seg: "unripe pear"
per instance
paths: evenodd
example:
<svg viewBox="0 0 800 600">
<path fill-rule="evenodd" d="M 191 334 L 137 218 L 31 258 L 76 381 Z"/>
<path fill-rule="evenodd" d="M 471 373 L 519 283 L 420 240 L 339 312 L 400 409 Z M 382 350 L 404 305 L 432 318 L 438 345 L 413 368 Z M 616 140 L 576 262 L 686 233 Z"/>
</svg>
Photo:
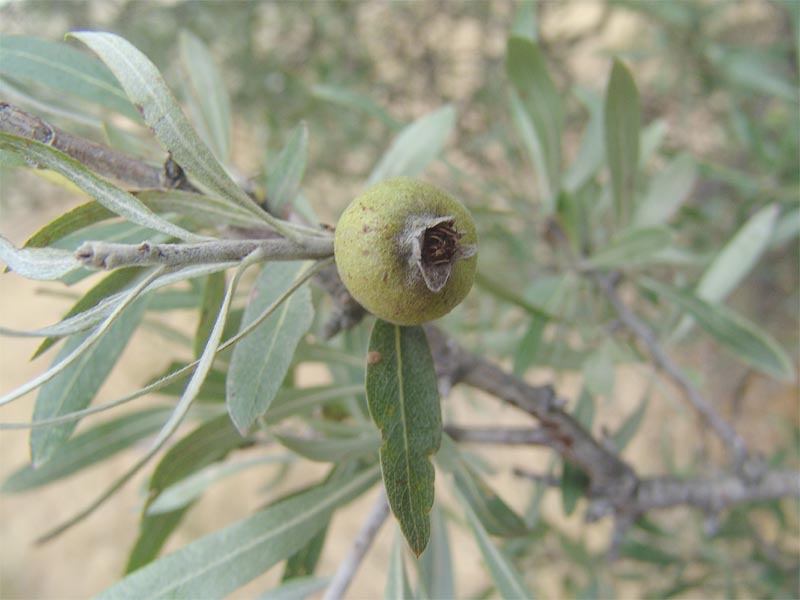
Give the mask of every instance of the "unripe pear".
<svg viewBox="0 0 800 600">
<path fill-rule="evenodd" d="M 371 313 L 389 322 L 401 325 L 416 325 L 439 318 L 452 310 L 468 293 L 473 283 L 477 260 L 477 233 L 473 219 L 465 207 L 448 193 L 432 184 L 402 177 L 383 181 L 372 186 L 352 201 L 342 215 L 336 227 L 334 242 L 335 259 L 341 279 L 352 296 Z"/>
</svg>

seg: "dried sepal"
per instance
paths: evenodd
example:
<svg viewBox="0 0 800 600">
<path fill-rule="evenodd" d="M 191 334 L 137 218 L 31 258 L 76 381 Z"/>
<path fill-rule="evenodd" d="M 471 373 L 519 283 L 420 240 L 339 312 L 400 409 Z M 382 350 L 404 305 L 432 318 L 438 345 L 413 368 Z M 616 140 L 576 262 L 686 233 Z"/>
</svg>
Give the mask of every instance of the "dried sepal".
<svg viewBox="0 0 800 600">
<path fill-rule="evenodd" d="M 442 217 L 413 217 L 407 225 L 405 238 L 405 242 L 410 249 L 409 262 L 412 267 L 412 273 L 418 272 L 429 290 L 438 294 L 445 286 L 451 274 L 455 261 L 471 257 L 478 251 L 475 244 L 464 244 L 460 241 L 463 236 L 455 227 L 455 218 L 449 215 Z"/>
</svg>

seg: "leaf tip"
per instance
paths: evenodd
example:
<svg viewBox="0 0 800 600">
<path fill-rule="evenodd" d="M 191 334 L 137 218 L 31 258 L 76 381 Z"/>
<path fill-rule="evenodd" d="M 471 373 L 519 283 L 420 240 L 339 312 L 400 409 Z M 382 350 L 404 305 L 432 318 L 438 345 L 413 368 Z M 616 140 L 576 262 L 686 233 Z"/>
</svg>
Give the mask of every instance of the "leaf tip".
<svg viewBox="0 0 800 600">
<path fill-rule="evenodd" d="M 429 541 L 427 537 L 424 539 L 411 541 L 409 539 L 409 546 L 414 555 L 418 559 L 427 547 Z"/>
<path fill-rule="evenodd" d="M 232 423 L 240 435 L 240 436 L 245 437 L 247 436 L 251 427 L 253 423 L 252 419 L 247 419 L 242 417 L 231 411 L 229 406 L 229 417 Z"/>
</svg>

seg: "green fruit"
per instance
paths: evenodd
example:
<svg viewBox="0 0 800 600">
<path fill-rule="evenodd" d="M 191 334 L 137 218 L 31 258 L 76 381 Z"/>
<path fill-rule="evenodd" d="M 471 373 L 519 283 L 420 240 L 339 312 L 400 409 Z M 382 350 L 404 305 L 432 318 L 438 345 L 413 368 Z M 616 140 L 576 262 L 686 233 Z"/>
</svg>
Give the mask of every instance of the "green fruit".
<svg viewBox="0 0 800 600">
<path fill-rule="evenodd" d="M 465 207 L 449 194 L 434 185 L 404 177 L 383 181 L 369 188 L 354 200 L 343 213 L 336 227 L 334 243 L 335 259 L 340 276 L 349 293 L 371 313 L 387 321 L 401 325 L 417 325 L 443 316 L 461 302 L 472 286 L 477 262 L 477 235 L 473 219 Z"/>
</svg>

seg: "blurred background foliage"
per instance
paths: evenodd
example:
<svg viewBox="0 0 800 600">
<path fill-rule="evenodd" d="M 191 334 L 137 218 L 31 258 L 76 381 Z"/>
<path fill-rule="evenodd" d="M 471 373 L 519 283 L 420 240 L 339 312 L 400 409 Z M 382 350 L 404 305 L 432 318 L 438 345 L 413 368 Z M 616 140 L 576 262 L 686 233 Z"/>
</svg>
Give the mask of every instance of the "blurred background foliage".
<svg viewBox="0 0 800 600">
<path fill-rule="evenodd" d="M 171 82 L 180 79 L 176 42 L 179 30 L 188 29 L 207 43 L 220 68 L 236 114 L 237 133 L 245 137 L 234 144 L 243 168 L 260 165 L 259 151 L 279 148 L 298 121 L 306 120 L 313 135 L 308 177 L 336 177 L 334 191 L 345 182 L 361 182 L 393 132 L 402 124 L 449 101 L 456 104 L 460 116 L 448 158 L 488 185 L 501 186 L 502 196 L 520 195 L 529 201 L 530 165 L 510 133 L 504 65 L 506 36 L 513 26 L 538 39 L 566 107 L 567 156 L 573 155 L 588 115 L 572 86 L 601 95 L 607 78 L 609 57 L 616 54 L 627 60 L 641 90 L 644 124 L 663 119 L 666 129 L 662 155 L 688 150 L 700 159 L 711 193 L 694 192 L 706 199 L 730 190 L 738 194 L 732 210 L 713 209 L 720 202 L 704 202 L 693 217 L 727 234 L 752 213 L 752 202 L 792 201 L 797 183 L 796 40 L 793 28 L 798 5 L 793 2 L 545 2 L 524 11 L 511 2 L 71 2 L 8 2 L 3 8 L 3 32 L 36 35 L 57 40 L 67 31 L 83 28 L 115 31 L 146 52 Z"/>
<path fill-rule="evenodd" d="M 680 216 L 680 231 L 699 252 L 713 250 L 760 207 L 776 201 L 796 209 L 798 151 L 796 2 L 545 2 L 532 6 L 507 2 L 77 2 L 8 2 L 2 9 L 3 32 L 33 34 L 56 40 L 67 31 L 84 28 L 115 31 L 146 52 L 172 83 L 181 80 L 176 34 L 186 28 L 207 43 L 219 67 L 236 111 L 232 163 L 248 176 L 256 175 L 265 155 L 274 157 L 298 122 L 304 120 L 310 129 L 310 152 L 304 185 L 321 215 L 332 223 L 353 192 L 358 190 L 395 131 L 403 124 L 449 102 L 458 109 L 457 128 L 436 178 L 443 179 L 469 203 L 497 208 L 496 225 L 504 232 L 509 225 L 542 232 L 546 224 L 530 203 L 535 181 L 529 160 L 511 121 L 504 68 L 506 36 L 511 29 L 537 38 L 564 104 L 564 165 L 576 155 L 592 102 L 602 98 L 612 54 L 626 59 L 641 91 L 643 125 L 653 125 L 652 137 L 659 149 L 643 167 L 652 174 L 680 152 L 696 158 L 701 176 Z M 502 210 L 510 209 L 523 219 L 503 219 Z"/>
<path fill-rule="evenodd" d="M 780 215 L 767 252 L 728 303 L 770 332 L 797 362 L 799 185 L 798 58 L 800 3 L 790 1 L 604 2 L 153 2 L 96 0 L 89 2 L 7 2 L 0 7 L 0 30 L 59 40 L 66 31 L 81 29 L 109 30 L 123 35 L 152 59 L 178 94 L 185 79 L 178 58 L 178 31 L 189 30 L 209 45 L 230 96 L 235 121 L 231 162 L 242 175 L 255 177 L 273 159 L 301 120 L 309 127 L 309 153 L 303 191 L 323 221 L 333 224 L 342 208 L 363 185 L 372 167 L 402 126 L 449 102 L 457 109 L 456 128 L 441 159 L 425 174 L 460 196 L 479 217 L 483 273 L 492 275 L 481 287 L 495 294 L 471 295 L 466 309 L 448 317 L 446 324 L 473 348 L 513 364 L 521 374 L 532 366 L 582 370 L 592 393 L 612 397 L 614 363 L 630 356 L 607 340 L 608 316 L 585 282 L 574 283 L 567 298 L 559 295 L 559 275 L 570 265 L 561 213 L 542 210 L 537 178 L 510 109 L 506 69 L 506 40 L 510 31 L 536 39 L 560 96 L 564 118 L 561 164 L 568 166 L 591 148 L 591 116 L 600 108 L 614 55 L 623 58 L 635 77 L 641 101 L 643 134 L 640 195 L 682 155 L 692 164 L 692 190 L 672 222 L 682 259 L 647 267 L 649 274 L 666 274 L 679 284 L 693 285 L 713 256 L 758 210 L 775 203 Z M 789 597 L 798 594 L 798 515 L 776 503 L 732 510 L 707 538 L 701 516 L 688 513 L 665 522 L 645 521 L 626 541 L 612 581 L 586 545 L 554 530 L 542 534 L 537 551 L 521 541 L 509 541 L 504 548 L 534 572 L 546 568 L 559 572 L 562 592 L 573 597 L 610 597 L 631 582 L 646 597 L 715 596 Z M 774 383 L 694 339 L 681 350 L 709 397 L 729 399 L 720 408 L 773 463 L 797 467 L 796 384 Z M 518 309 L 527 302 L 549 307 L 584 325 L 573 330 L 560 323 L 549 339 L 562 342 L 549 356 L 523 357 L 525 336 L 537 333 L 530 314 Z M 646 446 L 670 472 L 702 473 L 709 456 L 703 444 L 677 460 L 669 432 L 660 432 Z M 600 168 L 572 191 L 579 202 L 590 206 L 607 191 L 607 175 Z M 592 245 L 608 241 L 614 230 L 606 215 L 585 221 Z M 654 301 L 640 308 L 659 325 L 675 326 L 677 315 L 659 313 Z M 3 210 L 18 210 L 22 202 L 35 209 L 38 202 L 3 191 Z M 771 422 L 760 404 L 782 398 Z M 775 426 L 785 416 L 793 426 Z M 537 519 L 534 502 L 527 517 Z"/>
</svg>

